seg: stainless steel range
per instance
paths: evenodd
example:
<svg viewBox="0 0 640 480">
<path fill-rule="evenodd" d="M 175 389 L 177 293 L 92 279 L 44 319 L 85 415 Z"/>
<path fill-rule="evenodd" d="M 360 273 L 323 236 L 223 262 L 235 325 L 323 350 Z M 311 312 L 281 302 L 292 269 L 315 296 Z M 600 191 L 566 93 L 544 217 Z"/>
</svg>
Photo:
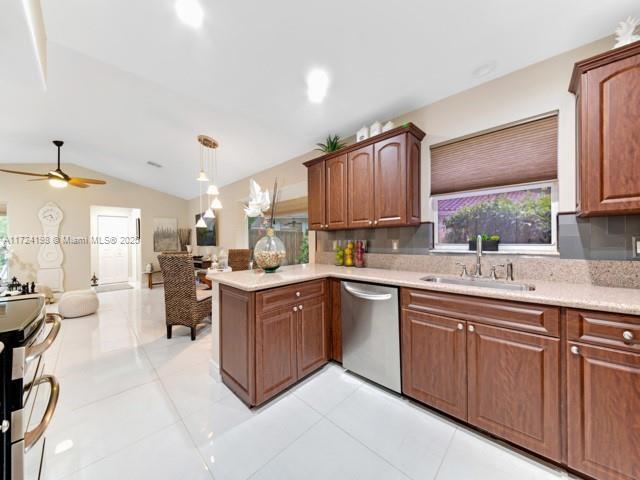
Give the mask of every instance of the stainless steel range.
<svg viewBox="0 0 640 480">
<path fill-rule="evenodd" d="M 0 299 L 0 466 L 0 480 L 34 480 L 39 478 L 44 449 L 44 434 L 55 411 L 59 394 L 59 385 L 55 377 L 43 374 L 44 367 L 43 354 L 54 342 L 59 332 L 61 324 L 59 314 L 46 314 L 44 297 Z M 36 412 L 35 405 L 40 402 L 39 395 L 48 395 L 46 406 L 43 412 Z"/>
</svg>

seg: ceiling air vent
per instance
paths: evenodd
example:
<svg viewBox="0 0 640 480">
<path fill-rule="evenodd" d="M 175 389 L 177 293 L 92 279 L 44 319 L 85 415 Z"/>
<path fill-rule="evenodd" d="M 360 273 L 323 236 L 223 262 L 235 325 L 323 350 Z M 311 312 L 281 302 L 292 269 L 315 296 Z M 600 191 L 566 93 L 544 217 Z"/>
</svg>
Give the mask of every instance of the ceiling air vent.
<svg viewBox="0 0 640 480">
<path fill-rule="evenodd" d="M 151 161 L 147 161 L 146 163 L 151 166 L 158 168 L 162 168 L 162 165 L 158 163 Z"/>
</svg>

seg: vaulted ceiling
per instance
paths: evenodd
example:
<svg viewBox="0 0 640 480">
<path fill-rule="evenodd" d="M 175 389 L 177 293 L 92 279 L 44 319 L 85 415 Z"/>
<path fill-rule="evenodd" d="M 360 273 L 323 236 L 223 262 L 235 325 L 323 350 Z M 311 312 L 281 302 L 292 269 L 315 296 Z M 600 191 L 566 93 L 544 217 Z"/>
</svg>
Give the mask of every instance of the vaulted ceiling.
<svg viewBox="0 0 640 480">
<path fill-rule="evenodd" d="M 178 20 L 172 0 L 41 0 L 48 39 L 48 82 L 45 90 L 39 77 L 29 31 L 21 2 L 6 0 L 0 16 L 0 163 L 27 163 L 54 162 L 55 152 L 49 141 L 57 137 L 66 141 L 63 160 L 186 198 L 197 196 L 197 135 L 203 132 L 219 140 L 220 184 L 226 184 L 306 152 L 331 132 L 349 136 L 364 124 L 387 119 L 610 34 L 620 20 L 640 12 L 637 0 L 548 0 L 524 1 L 500 0 L 440 2 L 419 0 L 392 2 L 378 0 L 324 1 L 275 0 L 269 1 L 201 0 L 205 22 L 196 30 Z M 328 94 L 323 104 L 311 104 L 306 97 L 305 74 L 317 65 L 326 69 L 332 78 Z M 493 63 L 496 69 L 480 79 L 472 75 L 475 69 Z M 147 160 L 164 165 L 160 170 L 148 165 Z"/>
</svg>

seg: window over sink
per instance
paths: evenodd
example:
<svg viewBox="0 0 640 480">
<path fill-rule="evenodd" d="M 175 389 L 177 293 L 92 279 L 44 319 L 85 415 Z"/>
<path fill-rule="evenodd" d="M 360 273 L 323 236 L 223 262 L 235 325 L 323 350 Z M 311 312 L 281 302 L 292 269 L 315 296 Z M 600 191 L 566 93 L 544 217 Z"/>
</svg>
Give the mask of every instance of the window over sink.
<svg viewBox="0 0 640 480">
<path fill-rule="evenodd" d="M 500 251 L 523 253 L 530 252 L 553 253 L 557 251 L 556 229 L 557 203 L 557 181 L 551 181 L 439 195 L 432 196 L 435 228 L 435 250 L 469 250 L 469 241 L 479 234 L 491 237 L 499 237 L 500 242 L 499 247 Z"/>
</svg>

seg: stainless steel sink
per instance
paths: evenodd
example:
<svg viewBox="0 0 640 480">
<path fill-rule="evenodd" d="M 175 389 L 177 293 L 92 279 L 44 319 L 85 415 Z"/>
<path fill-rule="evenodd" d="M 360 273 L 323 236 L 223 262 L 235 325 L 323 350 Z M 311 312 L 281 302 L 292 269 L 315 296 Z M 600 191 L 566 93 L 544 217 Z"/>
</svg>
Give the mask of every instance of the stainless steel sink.
<svg viewBox="0 0 640 480">
<path fill-rule="evenodd" d="M 467 278 L 446 277 L 434 276 L 427 276 L 420 279 L 427 282 L 446 284 L 469 286 L 476 287 L 518 291 L 531 291 L 535 290 L 535 286 L 528 284 L 480 278 L 475 278 L 471 277 Z"/>
</svg>

